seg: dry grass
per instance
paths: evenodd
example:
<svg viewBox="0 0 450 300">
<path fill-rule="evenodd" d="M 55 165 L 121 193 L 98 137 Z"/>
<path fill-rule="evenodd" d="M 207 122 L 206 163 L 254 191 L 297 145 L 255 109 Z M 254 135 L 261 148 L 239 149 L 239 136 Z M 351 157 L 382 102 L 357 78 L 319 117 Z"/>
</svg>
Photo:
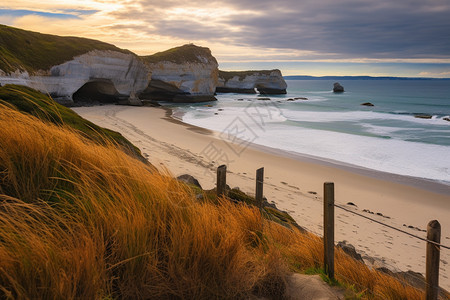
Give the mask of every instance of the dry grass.
<svg viewBox="0 0 450 300">
<path fill-rule="evenodd" d="M 136 299 L 187 298 L 192 299 L 247 298 L 256 294 L 278 298 L 282 296 L 289 269 L 300 271 L 321 266 L 323 254 L 320 238 L 290 230 L 277 224 L 262 219 L 258 210 L 251 206 L 234 204 L 224 199 L 219 199 L 218 204 L 197 202 L 193 191 L 187 186 L 120 151 L 114 144 L 100 145 L 84 138 L 72 130 L 47 123 L 0 105 L 0 298 L 73 299 L 123 298 Z M 372 271 L 338 251 L 336 269 L 340 281 L 363 293 L 364 297 L 386 299 L 420 299 L 423 295 L 414 289 L 406 287 L 389 277 Z"/>
</svg>

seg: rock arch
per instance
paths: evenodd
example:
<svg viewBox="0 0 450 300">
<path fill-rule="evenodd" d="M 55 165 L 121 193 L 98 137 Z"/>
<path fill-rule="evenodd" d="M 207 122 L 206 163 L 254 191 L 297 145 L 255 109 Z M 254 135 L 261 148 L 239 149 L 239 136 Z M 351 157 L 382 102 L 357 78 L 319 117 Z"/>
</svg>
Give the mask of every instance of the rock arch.
<svg viewBox="0 0 450 300">
<path fill-rule="evenodd" d="M 117 90 L 113 82 L 109 79 L 94 79 L 89 81 L 79 88 L 72 96 L 74 103 L 117 103 L 121 99 L 121 95 Z"/>
</svg>

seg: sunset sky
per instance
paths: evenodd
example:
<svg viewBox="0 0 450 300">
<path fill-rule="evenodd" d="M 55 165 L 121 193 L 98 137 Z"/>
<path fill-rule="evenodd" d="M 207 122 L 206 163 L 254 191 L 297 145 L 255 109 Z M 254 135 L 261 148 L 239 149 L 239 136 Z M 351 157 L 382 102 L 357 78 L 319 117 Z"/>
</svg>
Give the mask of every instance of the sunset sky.
<svg viewBox="0 0 450 300">
<path fill-rule="evenodd" d="M 225 1 L 203 0 L 186 1 L 174 0 L 157 1 L 151 0 L 76 0 L 72 1 L 54 0 L 3 0 L 0 5 L 0 23 L 24 29 L 53 34 L 78 36 L 97 39 L 131 50 L 140 55 L 150 54 L 187 43 L 210 47 L 222 70 L 232 70 L 281 68 L 284 75 L 359 75 L 427 77 L 450 77 L 450 1 L 446 0 L 369 0 L 270 0 L 233 0 Z"/>
</svg>

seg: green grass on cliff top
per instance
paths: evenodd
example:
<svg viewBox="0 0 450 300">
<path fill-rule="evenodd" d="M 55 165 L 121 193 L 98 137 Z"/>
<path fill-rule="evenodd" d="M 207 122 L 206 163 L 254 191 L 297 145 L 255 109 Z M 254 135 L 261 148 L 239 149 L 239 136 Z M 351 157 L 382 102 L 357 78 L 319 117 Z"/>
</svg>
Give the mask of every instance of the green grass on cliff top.
<svg viewBox="0 0 450 300">
<path fill-rule="evenodd" d="M 206 63 L 200 57 L 208 59 L 208 62 L 217 63 L 216 59 L 212 55 L 210 49 L 205 47 L 200 47 L 193 44 L 187 44 L 182 46 L 173 48 L 165 51 L 156 53 L 152 55 L 140 57 L 147 63 L 156 63 L 160 62 L 165 61 L 171 62 L 179 64 L 188 62 L 201 63 Z"/>
<path fill-rule="evenodd" d="M 78 131 L 85 137 L 98 143 L 103 144 L 108 141 L 118 144 L 127 152 L 136 156 L 142 160 L 146 160 L 140 155 L 140 150 L 136 147 L 119 133 L 99 126 L 83 118 L 70 109 L 57 103 L 48 96 L 28 87 L 16 85 L 6 85 L 0 88 L 0 102 L 17 108 L 20 112 L 32 115 L 44 121 L 47 121 L 59 125 L 66 125 Z"/>
<path fill-rule="evenodd" d="M 76 56 L 86 53 L 93 50 L 111 50 L 126 53 L 131 53 L 130 51 L 121 49 L 113 45 L 95 40 L 75 37 L 64 37 L 53 35 L 43 34 L 19 29 L 3 25 L 0 25 L 0 69 L 8 73 L 12 72 L 18 69 L 27 71 L 31 73 L 41 70 L 48 71 L 52 66 L 64 63 L 72 59 Z"/>
</svg>

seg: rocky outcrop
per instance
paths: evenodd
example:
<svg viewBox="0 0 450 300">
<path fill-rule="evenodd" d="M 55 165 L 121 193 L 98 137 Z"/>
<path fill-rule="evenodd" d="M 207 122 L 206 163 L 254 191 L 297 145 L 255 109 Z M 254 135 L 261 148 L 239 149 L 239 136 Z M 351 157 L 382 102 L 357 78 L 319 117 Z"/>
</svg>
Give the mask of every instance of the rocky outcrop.
<svg viewBox="0 0 450 300">
<path fill-rule="evenodd" d="M 333 88 L 333 92 L 337 93 L 341 93 L 344 92 L 344 87 L 339 84 L 337 81 L 335 84 L 334 82 Z"/>
<path fill-rule="evenodd" d="M 343 241 L 338 242 L 337 247 L 342 249 L 345 253 L 354 259 L 358 261 L 363 263 L 364 262 L 361 255 L 358 253 L 356 251 L 355 247 L 351 244 L 347 243 L 345 240 Z"/>
<path fill-rule="evenodd" d="M 140 95 L 141 99 L 163 100 L 177 102 L 200 102 L 216 100 L 214 94 L 218 79 L 218 64 L 208 48 L 200 47 L 189 44 L 142 58 L 146 64 L 151 73 L 151 79 L 148 86 Z"/>
<path fill-rule="evenodd" d="M 414 116 L 415 118 L 426 119 L 432 119 L 432 115 L 426 114 L 415 114 Z"/>
<path fill-rule="evenodd" d="M 186 184 L 195 186 L 201 189 L 203 189 L 202 188 L 199 182 L 196 178 L 191 175 L 187 174 L 184 174 L 179 176 L 178 175 L 177 180 L 185 183 L 187 183 Z"/>
<path fill-rule="evenodd" d="M 360 104 L 363 106 L 367 106 L 372 107 L 375 105 L 369 102 L 365 102 L 365 103 Z"/>
<path fill-rule="evenodd" d="M 219 71 L 219 78 L 216 92 L 221 93 L 254 93 L 258 92 L 261 94 L 286 94 L 287 85 L 282 75 L 280 70 L 269 70 L 265 71 L 249 71 L 233 72 Z"/>
<path fill-rule="evenodd" d="M 42 70 L 32 75 L 25 71 L 17 71 L 0 77 L 1 84 L 17 84 L 27 86 L 49 94 L 56 100 L 61 103 L 67 105 L 73 105 L 79 102 L 85 103 L 90 102 L 117 102 L 121 100 L 131 104 L 136 103 L 136 96 L 140 93 L 148 86 L 149 78 L 149 71 L 140 59 L 136 55 L 112 51 L 104 51 L 94 50 L 82 55 L 77 56 L 71 60 L 52 67 L 47 71 Z"/>
</svg>

